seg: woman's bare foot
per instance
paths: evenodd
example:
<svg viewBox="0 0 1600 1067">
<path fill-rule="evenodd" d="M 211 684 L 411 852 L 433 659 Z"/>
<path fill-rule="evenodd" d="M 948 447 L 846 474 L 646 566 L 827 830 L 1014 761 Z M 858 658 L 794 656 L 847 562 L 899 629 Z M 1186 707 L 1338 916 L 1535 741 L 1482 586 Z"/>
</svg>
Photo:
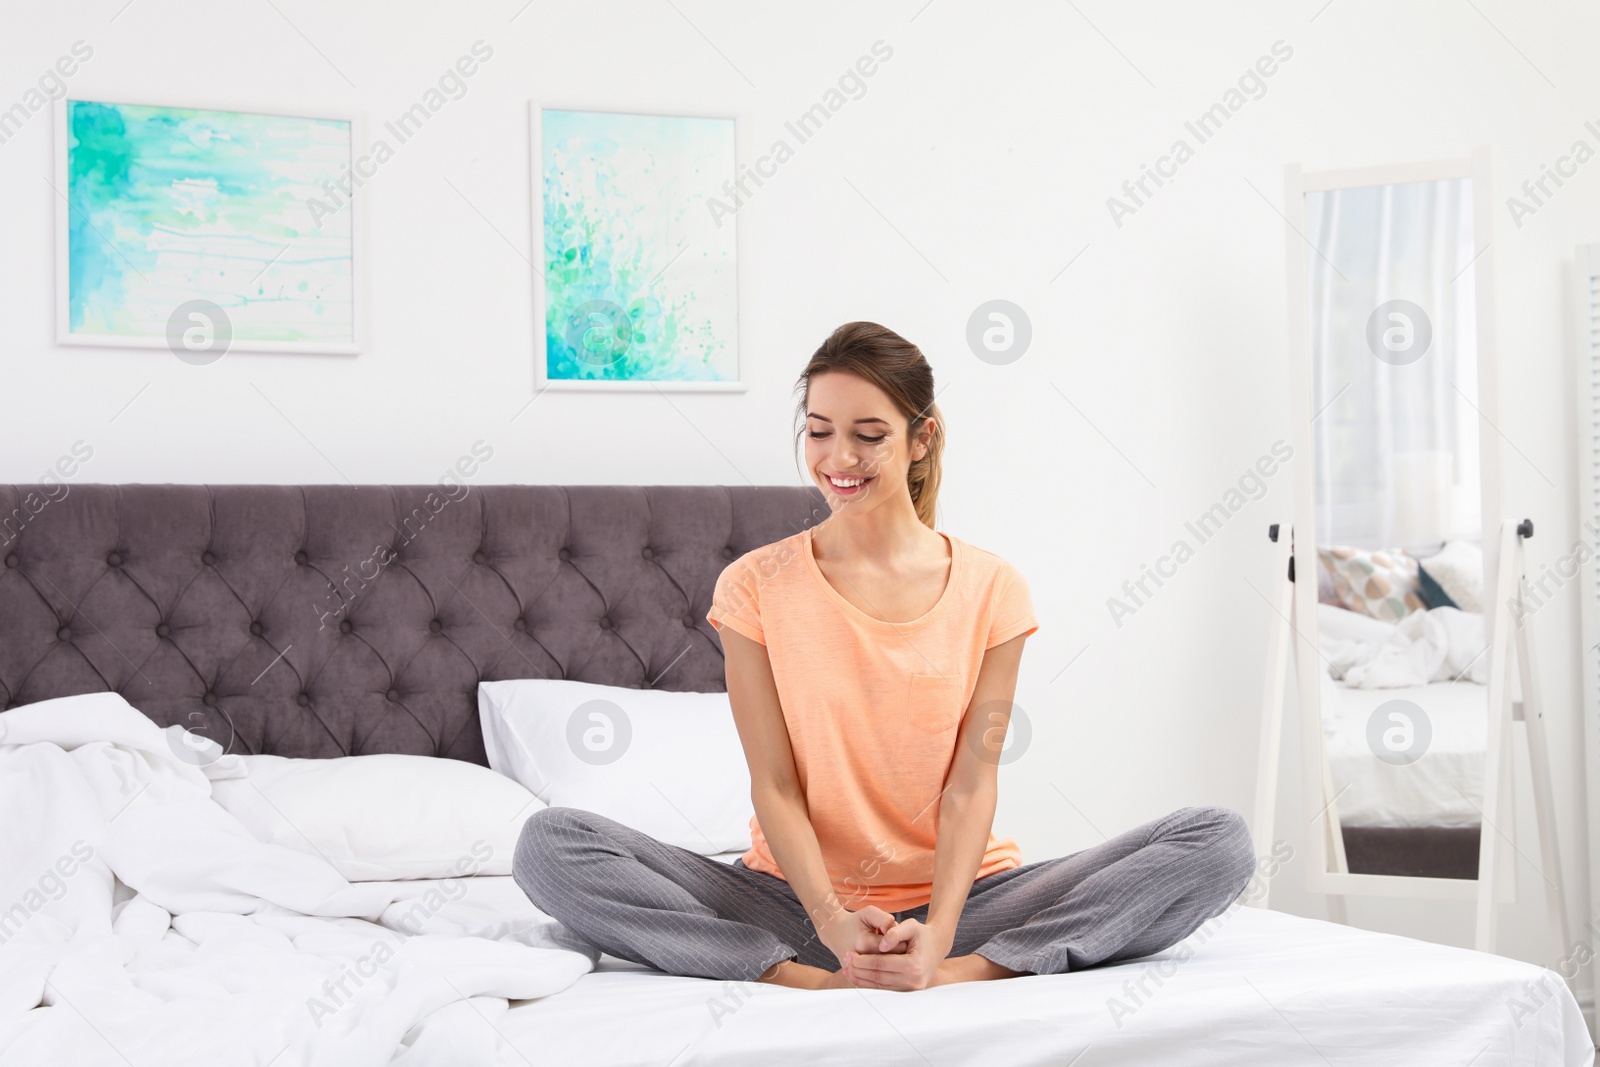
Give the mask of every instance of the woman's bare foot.
<svg viewBox="0 0 1600 1067">
<path fill-rule="evenodd" d="M 758 978 L 758 981 L 787 987 L 805 989 L 838 988 L 830 982 L 839 972 L 831 972 L 791 960 L 781 962 Z"/>
<path fill-rule="evenodd" d="M 781 962 L 760 977 L 758 981 L 792 988 L 809 989 L 828 989 L 855 988 L 847 977 L 845 968 L 832 972 L 790 960 Z M 1013 971 L 977 954 L 948 958 L 941 962 L 930 985 L 943 985 L 964 982 L 993 980 L 1014 977 L 1028 972 Z"/>
<path fill-rule="evenodd" d="M 852 988 L 843 969 L 832 972 L 790 960 L 782 962 L 757 979 L 762 982 L 793 988 L 812 989 Z"/>
<path fill-rule="evenodd" d="M 943 985 L 961 982 L 993 980 L 1014 977 L 1027 972 L 1015 971 L 997 964 L 978 954 L 948 958 L 941 962 L 932 981 L 931 985 Z"/>
</svg>

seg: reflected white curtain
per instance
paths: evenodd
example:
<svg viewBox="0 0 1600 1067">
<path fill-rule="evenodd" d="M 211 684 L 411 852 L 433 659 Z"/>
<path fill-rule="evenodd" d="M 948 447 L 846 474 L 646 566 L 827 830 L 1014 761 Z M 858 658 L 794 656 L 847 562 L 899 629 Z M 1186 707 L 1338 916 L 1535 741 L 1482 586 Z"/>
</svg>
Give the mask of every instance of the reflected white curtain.
<svg viewBox="0 0 1600 1067">
<path fill-rule="evenodd" d="M 1313 430 L 1318 544 L 1415 548 L 1457 538 L 1479 540 L 1480 515 L 1476 353 L 1471 180 L 1465 178 L 1307 193 L 1313 393 Z M 1424 309 L 1432 328 L 1432 345 L 1418 361 L 1400 366 L 1378 358 L 1368 343 L 1368 320 L 1380 305 L 1395 299 L 1409 300 Z"/>
</svg>

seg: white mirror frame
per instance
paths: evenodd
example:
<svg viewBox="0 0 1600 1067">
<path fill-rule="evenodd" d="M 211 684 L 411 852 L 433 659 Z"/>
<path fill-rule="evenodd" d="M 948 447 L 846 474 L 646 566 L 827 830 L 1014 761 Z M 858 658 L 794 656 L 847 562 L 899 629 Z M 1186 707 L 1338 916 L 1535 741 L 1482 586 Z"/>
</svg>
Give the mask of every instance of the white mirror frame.
<svg viewBox="0 0 1600 1067">
<path fill-rule="evenodd" d="M 1470 177 L 1472 183 L 1474 244 L 1480 249 L 1470 267 L 1475 279 L 1482 540 L 1484 556 L 1484 590 L 1496 591 L 1502 527 L 1501 479 L 1492 241 L 1494 228 L 1489 149 L 1480 146 L 1470 158 L 1307 173 L 1297 163 L 1286 166 L 1284 188 L 1289 343 L 1294 444 L 1296 449 L 1293 551 L 1296 580 L 1293 591 L 1294 652 L 1301 719 L 1303 796 L 1309 823 L 1308 889 L 1321 894 L 1475 900 L 1483 874 L 1481 852 L 1478 880 L 1343 873 L 1343 843 L 1326 760 L 1321 703 L 1317 593 L 1318 558 L 1315 534 L 1313 411 L 1307 257 L 1310 253 L 1304 194 L 1310 192 Z M 1512 901 L 1515 881 L 1507 849 L 1500 849 L 1496 899 Z M 1509 782 L 1509 744 L 1499 754 L 1500 782 Z M 1485 610 L 1485 645 L 1493 649 L 1494 610 Z M 1491 661 L 1489 692 L 1494 692 L 1494 673 L 1505 673 L 1505 663 Z M 1484 794 L 1509 800 L 1509 790 L 1488 790 Z M 1495 832 L 1486 816 L 1481 833 L 1485 838 Z"/>
</svg>

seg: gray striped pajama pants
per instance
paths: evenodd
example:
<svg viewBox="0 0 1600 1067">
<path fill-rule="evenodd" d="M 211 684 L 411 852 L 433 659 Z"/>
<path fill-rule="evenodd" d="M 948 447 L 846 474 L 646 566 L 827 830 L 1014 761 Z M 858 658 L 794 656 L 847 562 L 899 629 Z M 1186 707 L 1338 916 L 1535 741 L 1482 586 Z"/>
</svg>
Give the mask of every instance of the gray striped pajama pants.
<svg viewBox="0 0 1600 1067">
<path fill-rule="evenodd" d="M 835 972 L 839 967 L 786 880 L 669 845 L 603 816 L 570 807 L 538 810 L 523 826 L 514 856 L 513 878 L 537 907 L 606 953 L 677 975 L 752 981 L 776 964 L 789 959 Z M 1218 807 L 1187 807 L 1074 854 L 1009 869 L 975 880 L 958 922 L 950 956 L 976 953 L 1011 970 L 1033 973 L 1059 973 L 1156 953 L 1179 942 L 1239 897 L 1255 870 L 1256 859 L 1246 823 L 1234 810 Z M 893 915 L 926 921 L 927 904 Z"/>
</svg>

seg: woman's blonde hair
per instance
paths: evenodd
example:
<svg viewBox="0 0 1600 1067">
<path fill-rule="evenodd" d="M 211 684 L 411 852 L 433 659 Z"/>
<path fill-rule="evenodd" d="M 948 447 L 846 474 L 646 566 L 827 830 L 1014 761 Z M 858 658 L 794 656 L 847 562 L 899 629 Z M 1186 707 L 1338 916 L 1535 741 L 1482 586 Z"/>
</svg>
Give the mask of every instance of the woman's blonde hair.
<svg viewBox="0 0 1600 1067">
<path fill-rule="evenodd" d="M 858 321 L 840 325 L 813 354 L 797 382 L 800 397 L 796 413 L 796 448 L 804 432 L 810 380 L 817 374 L 838 371 L 854 374 L 878 387 L 890 397 L 908 423 L 909 435 L 914 438 L 924 421 L 933 419 L 933 429 L 923 458 L 911 462 L 907 477 L 909 491 L 919 519 L 930 528 L 935 528 L 935 507 L 941 479 L 941 460 L 945 437 L 944 420 L 934 402 L 935 390 L 932 370 L 919 348 L 890 329 L 874 322 Z"/>
</svg>

